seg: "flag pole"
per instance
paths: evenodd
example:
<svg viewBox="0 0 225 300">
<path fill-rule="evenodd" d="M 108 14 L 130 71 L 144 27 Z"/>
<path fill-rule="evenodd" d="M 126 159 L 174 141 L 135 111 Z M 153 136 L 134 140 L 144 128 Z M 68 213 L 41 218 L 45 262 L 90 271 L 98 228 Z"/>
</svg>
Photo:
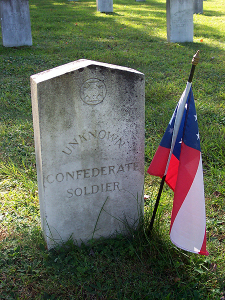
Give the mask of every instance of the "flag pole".
<svg viewBox="0 0 225 300">
<path fill-rule="evenodd" d="M 152 230 L 155 218 L 158 207 L 162 192 L 166 177 L 166 172 L 162 178 L 159 190 L 156 201 L 152 217 L 150 223 L 149 227 L 149 231 L 151 231 Z M 199 49 L 193 57 L 192 62 L 192 66 L 189 77 L 188 82 L 191 83 L 192 81 L 195 69 L 195 68 L 199 61 L 199 51 L 200 53 Z M 169 162 L 167 162 L 167 165 L 169 165 Z"/>
<path fill-rule="evenodd" d="M 199 51 L 200 53 L 199 49 L 193 57 L 192 62 L 192 66 L 188 81 L 190 84 L 192 81 L 193 77 L 195 68 L 199 61 Z"/>
</svg>

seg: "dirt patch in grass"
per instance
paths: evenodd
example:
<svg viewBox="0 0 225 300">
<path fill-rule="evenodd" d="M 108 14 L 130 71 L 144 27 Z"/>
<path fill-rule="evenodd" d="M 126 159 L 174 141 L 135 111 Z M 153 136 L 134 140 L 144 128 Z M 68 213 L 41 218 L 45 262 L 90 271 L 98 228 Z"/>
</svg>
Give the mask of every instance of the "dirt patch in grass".
<svg viewBox="0 0 225 300">
<path fill-rule="evenodd" d="M 8 237 L 8 233 L 5 228 L 4 229 L 1 225 L 0 228 L 0 241 L 6 239 L 4 238 Z"/>
</svg>

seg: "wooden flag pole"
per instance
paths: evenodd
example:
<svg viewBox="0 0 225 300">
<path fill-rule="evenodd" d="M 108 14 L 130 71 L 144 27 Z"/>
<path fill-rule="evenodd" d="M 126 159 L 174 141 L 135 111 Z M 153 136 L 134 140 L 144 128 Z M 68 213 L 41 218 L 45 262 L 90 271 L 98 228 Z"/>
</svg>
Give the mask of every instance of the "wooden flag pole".
<svg viewBox="0 0 225 300">
<path fill-rule="evenodd" d="M 155 218 L 158 207 L 162 192 L 164 184 L 166 177 L 166 173 L 162 178 L 159 190 L 156 201 L 152 217 L 150 223 L 149 227 L 149 231 L 151 231 L 152 230 Z M 192 81 L 195 69 L 195 68 L 199 61 L 199 49 L 193 57 L 192 62 L 192 66 L 189 77 L 188 82 L 191 83 Z"/>
</svg>

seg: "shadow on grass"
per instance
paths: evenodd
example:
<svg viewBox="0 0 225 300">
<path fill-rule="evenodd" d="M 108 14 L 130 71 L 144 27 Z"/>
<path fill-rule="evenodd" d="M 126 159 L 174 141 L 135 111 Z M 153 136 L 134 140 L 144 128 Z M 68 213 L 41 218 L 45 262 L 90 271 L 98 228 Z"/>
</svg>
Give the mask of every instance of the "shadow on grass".
<svg viewBox="0 0 225 300">
<path fill-rule="evenodd" d="M 220 17 L 225 15 L 224 13 L 216 11 L 210 10 L 205 10 L 204 8 L 204 16 L 211 16 L 209 17 L 213 16 Z"/>
<path fill-rule="evenodd" d="M 47 251 L 39 228 L 19 229 L 13 237 L 9 237 L 1 244 L 0 265 L 2 271 L 1 280 L 3 296 L 11 293 L 16 297 L 30 297 L 34 298 L 42 295 L 42 299 L 70 299 L 76 296 L 86 300 L 94 296 L 98 299 L 201 299 L 206 295 L 206 288 L 199 280 L 205 279 L 210 275 L 203 269 L 208 263 L 203 260 L 198 264 L 199 272 L 193 270 L 193 277 L 191 281 L 184 269 L 193 267 L 190 257 L 173 247 L 154 231 L 148 241 L 140 232 L 129 238 L 120 235 L 112 239 L 100 239 L 92 242 L 88 245 L 83 244 L 79 247 L 69 241 L 62 247 Z M 30 284 L 25 284 L 28 280 Z"/>
</svg>

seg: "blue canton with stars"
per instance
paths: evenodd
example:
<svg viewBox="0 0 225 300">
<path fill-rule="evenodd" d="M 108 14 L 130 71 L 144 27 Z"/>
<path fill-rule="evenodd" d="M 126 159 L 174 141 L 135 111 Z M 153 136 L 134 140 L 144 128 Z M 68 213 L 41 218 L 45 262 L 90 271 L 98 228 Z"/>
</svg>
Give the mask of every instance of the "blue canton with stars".
<svg viewBox="0 0 225 300">
<path fill-rule="evenodd" d="M 173 152 L 173 154 L 179 161 L 181 148 L 182 141 L 188 146 L 200 151 L 201 151 L 200 145 L 200 141 L 198 127 L 197 117 L 192 89 L 191 87 L 188 95 L 185 108 L 180 126 L 175 145 Z M 177 114 L 178 104 L 172 117 L 165 133 L 161 141 L 160 146 L 170 149 L 172 140 L 172 137 L 175 120 Z"/>
</svg>

